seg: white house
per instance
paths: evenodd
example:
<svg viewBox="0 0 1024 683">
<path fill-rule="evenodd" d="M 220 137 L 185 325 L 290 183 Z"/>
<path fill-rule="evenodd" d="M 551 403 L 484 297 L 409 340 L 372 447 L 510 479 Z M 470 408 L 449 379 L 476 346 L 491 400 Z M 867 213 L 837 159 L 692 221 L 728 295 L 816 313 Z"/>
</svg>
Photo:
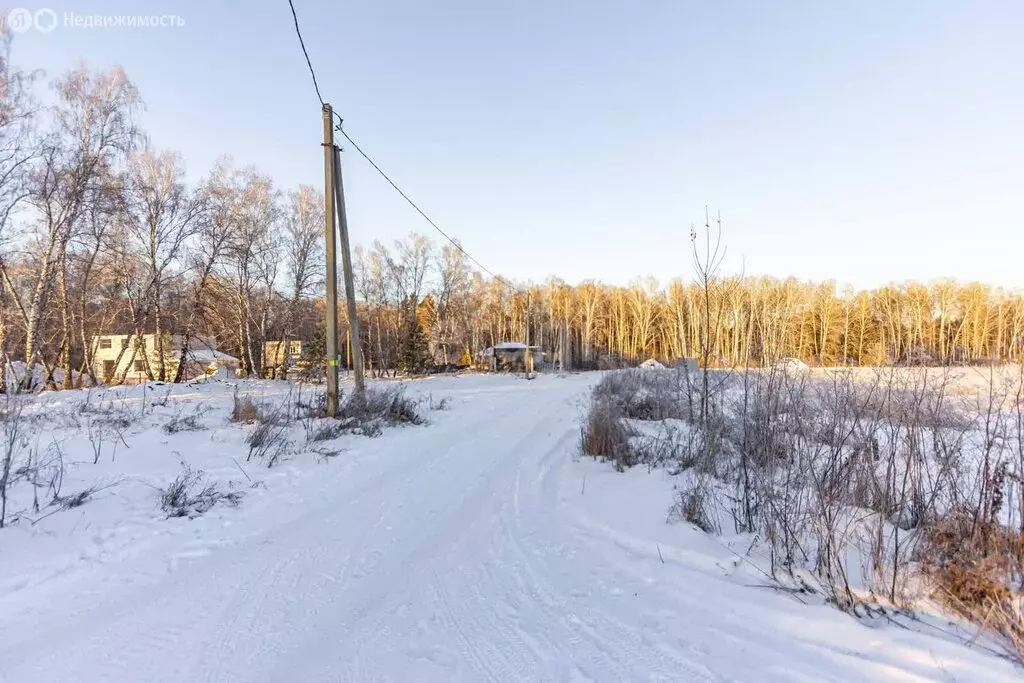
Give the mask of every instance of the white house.
<svg viewBox="0 0 1024 683">
<path fill-rule="evenodd" d="M 93 364 L 96 378 L 105 382 L 118 381 L 123 373 L 126 383 L 139 383 L 157 375 L 159 356 L 156 334 L 137 335 L 101 335 L 93 338 L 94 354 Z M 211 343 L 200 337 L 190 337 L 185 378 L 190 379 L 217 374 L 233 373 L 241 365 L 237 358 L 217 350 Z M 183 336 L 165 334 L 163 344 L 167 380 L 172 380 L 177 372 L 183 341 Z"/>
</svg>

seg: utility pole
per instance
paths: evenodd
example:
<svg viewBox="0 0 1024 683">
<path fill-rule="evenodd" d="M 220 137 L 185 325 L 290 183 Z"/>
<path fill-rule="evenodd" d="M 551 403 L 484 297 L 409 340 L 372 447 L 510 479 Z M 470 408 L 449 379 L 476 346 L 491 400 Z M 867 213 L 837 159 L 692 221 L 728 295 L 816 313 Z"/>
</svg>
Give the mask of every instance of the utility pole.
<svg viewBox="0 0 1024 683">
<path fill-rule="evenodd" d="M 565 360 L 565 354 L 567 341 L 566 326 L 565 320 L 560 320 L 559 329 L 559 370 L 562 374 L 567 372 Z"/>
<path fill-rule="evenodd" d="M 530 379 L 533 371 L 533 353 L 530 344 L 530 291 L 527 290 L 525 318 L 525 336 L 526 340 L 525 361 L 526 379 Z"/>
<path fill-rule="evenodd" d="M 344 198 L 340 150 L 338 146 L 333 146 L 334 178 L 334 189 L 340 234 L 343 270 L 347 304 L 347 309 L 350 326 L 350 346 L 355 385 L 355 395 L 363 397 L 365 389 L 364 371 L 362 359 L 360 327 L 355 295 L 353 271 L 351 260 L 346 208 Z"/>
<path fill-rule="evenodd" d="M 330 104 L 324 104 L 322 109 L 323 119 L 323 137 L 325 184 L 325 203 L 326 305 L 326 355 L 327 359 L 326 380 L 326 416 L 336 417 L 339 399 L 338 390 L 337 330 L 338 326 L 337 305 L 337 274 L 335 240 L 335 198 L 333 120 L 333 111 Z"/>
</svg>

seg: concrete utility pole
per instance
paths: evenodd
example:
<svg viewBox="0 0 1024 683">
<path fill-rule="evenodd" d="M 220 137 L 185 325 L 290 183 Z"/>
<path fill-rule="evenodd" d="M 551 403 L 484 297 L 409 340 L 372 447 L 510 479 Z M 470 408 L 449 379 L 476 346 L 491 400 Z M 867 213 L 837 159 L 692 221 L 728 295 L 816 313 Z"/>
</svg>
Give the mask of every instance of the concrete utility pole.
<svg viewBox="0 0 1024 683">
<path fill-rule="evenodd" d="M 326 416 L 336 417 L 339 399 L 338 389 L 337 330 L 338 325 L 337 308 L 337 274 L 335 241 L 334 166 L 333 113 L 331 104 L 323 104 L 323 137 L 325 184 L 325 202 L 326 306 L 326 355 L 327 359 L 326 386 Z"/>
<path fill-rule="evenodd" d="M 333 149 L 334 173 L 334 188 L 341 242 L 342 261 L 347 304 L 347 309 L 350 327 L 350 348 L 355 384 L 355 395 L 362 396 L 365 390 L 364 369 L 362 360 L 360 327 L 355 295 L 353 270 L 351 260 L 346 208 L 344 198 L 340 150 L 336 145 Z"/>
</svg>

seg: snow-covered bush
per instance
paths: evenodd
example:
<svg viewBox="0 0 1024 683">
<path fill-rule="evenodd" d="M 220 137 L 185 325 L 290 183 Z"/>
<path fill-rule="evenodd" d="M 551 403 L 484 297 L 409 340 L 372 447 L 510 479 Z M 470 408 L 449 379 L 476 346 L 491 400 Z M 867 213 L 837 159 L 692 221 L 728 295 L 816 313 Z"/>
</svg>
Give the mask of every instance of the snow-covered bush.
<svg viewBox="0 0 1024 683">
<path fill-rule="evenodd" d="M 163 426 L 164 432 L 170 435 L 182 432 L 193 432 L 205 429 L 205 427 L 202 423 L 198 414 L 182 415 L 178 414 Z"/>
<path fill-rule="evenodd" d="M 306 438 L 307 443 L 313 443 L 333 440 L 349 433 L 344 424 L 333 421 L 321 421 L 320 425 L 310 423 L 307 429 Z"/>
<path fill-rule="evenodd" d="M 290 444 L 287 437 L 286 426 L 278 420 L 272 419 L 264 419 L 255 426 L 247 438 L 247 443 L 249 450 L 246 460 L 251 461 L 254 457 L 266 463 L 267 467 L 272 467 L 277 464 L 286 452 Z"/>
<path fill-rule="evenodd" d="M 225 503 L 232 506 L 238 506 L 244 494 L 239 491 L 224 492 L 214 483 L 203 484 L 204 472 L 201 470 L 193 471 L 187 464 L 182 463 L 182 471 L 171 484 L 161 490 L 160 501 L 162 511 L 169 517 L 195 517 L 205 513 L 219 503 Z"/>
<path fill-rule="evenodd" d="M 613 461 L 620 470 L 640 464 L 669 467 L 677 470 L 686 469 L 699 462 L 704 469 L 714 469 L 725 426 L 718 409 L 711 404 L 717 394 L 717 386 L 709 398 L 703 426 L 697 424 L 704 399 L 694 377 L 679 369 L 629 369 L 609 373 L 594 387 L 581 430 L 581 451 L 585 454 Z"/>
<path fill-rule="evenodd" d="M 612 406 L 625 418 L 643 420 L 686 419 L 690 417 L 688 407 L 693 389 L 684 373 L 661 369 L 640 370 L 630 369 L 606 374 L 594 389 L 593 396 L 601 402 Z"/>
<path fill-rule="evenodd" d="M 619 469 L 642 463 L 681 475 L 670 517 L 718 534 L 731 525 L 733 532 L 753 534 L 754 543 L 763 544 L 771 574 L 782 580 L 814 581 L 832 603 L 846 609 L 875 598 L 897 606 L 910 604 L 927 590 L 938 590 L 941 602 L 962 604 L 956 611 L 984 624 L 983 613 L 1003 620 L 997 629 L 1010 643 L 1024 642 L 1024 622 L 1021 618 L 1024 538 L 1024 376 L 1014 385 L 991 384 L 972 402 L 954 389 L 948 372 L 940 369 L 885 369 L 866 379 L 844 374 L 785 373 L 775 369 L 715 373 L 715 389 L 705 398 L 697 387 L 677 381 L 672 371 L 652 370 L 609 373 L 594 389 L 581 430 L 582 452 L 613 461 Z"/>
<path fill-rule="evenodd" d="M 640 456 L 634 449 L 630 439 L 631 433 L 625 423 L 624 417 L 618 404 L 598 395 L 595 391 L 581 429 L 581 451 L 587 455 L 612 461 L 620 471 L 638 464 Z"/>
<path fill-rule="evenodd" d="M 330 441 L 349 434 L 371 437 L 380 436 L 385 428 L 404 425 L 421 425 L 427 422 L 420 413 L 420 405 L 427 402 L 435 410 L 447 409 L 446 398 L 439 404 L 430 399 L 411 399 L 399 388 L 368 387 L 362 396 L 352 393 L 342 399 L 334 419 L 323 417 L 323 410 L 318 402 L 311 404 L 301 403 L 297 404 L 307 443 Z"/>
<path fill-rule="evenodd" d="M 341 402 L 336 418 L 346 432 L 368 436 L 377 436 L 381 434 L 384 427 L 406 425 L 421 425 L 426 422 L 419 412 L 416 401 L 406 396 L 402 389 L 368 387 L 362 395 L 353 393 Z"/>
</svg>

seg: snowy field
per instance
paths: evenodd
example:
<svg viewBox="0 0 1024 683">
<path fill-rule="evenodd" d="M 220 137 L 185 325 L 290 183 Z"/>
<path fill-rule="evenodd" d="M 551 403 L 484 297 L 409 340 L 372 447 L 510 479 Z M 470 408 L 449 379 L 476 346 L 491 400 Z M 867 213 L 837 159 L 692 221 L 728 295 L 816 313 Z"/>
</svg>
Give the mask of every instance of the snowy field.
<svg viewBox="0 0 1024 683">
<path fill-rule="evenodd" d="M 665 524 L 675 482 L 663 470 L 638 467 L 623 473 L 579 454 L 580 415 L 597 373 L 564 377 L 461 376 L 400 383 L 429 423 L 385 429 L 381 435 L 312 439 L 322 422 L 297 417 L 283 425 L 274 452 L 249 453 L 254 425 L 230 422 L 235 386 L 226 383 L 48 393 L 31 398 L 22 410 L 16 447 L 35 467 L 14 467 L 0 544 L 0 681 L 992 681 L 1020 681 L 1021 671 L 937 621 L 911 625 L 897 619 L 858 620 L 806 597 L 775 590 L 739 548 L 683 523 Z M 169 517 L 160 495 L 183 471 L 183 463 L 223 493 L 244 494 L 191 517 Z M 314 398 L 282 382 L 242 382 L 237 394 L 280 409 Z M 52 478 L 63 471 L 56 496 Z"/>
</svg>

